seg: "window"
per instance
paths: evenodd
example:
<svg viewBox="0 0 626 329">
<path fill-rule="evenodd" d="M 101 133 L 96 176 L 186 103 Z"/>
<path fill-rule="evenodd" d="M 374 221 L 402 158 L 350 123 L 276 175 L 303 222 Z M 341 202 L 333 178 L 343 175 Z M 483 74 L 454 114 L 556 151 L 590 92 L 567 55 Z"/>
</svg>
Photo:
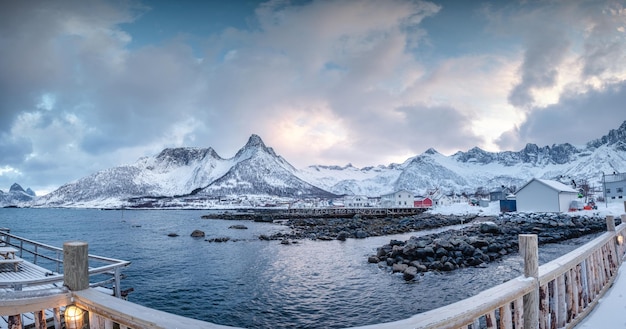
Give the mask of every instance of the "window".
<svg viewBox="0 0 626 329">
<path fill-rule="evenodd" d="M 606 194 L 610 194 L 611 193 L 611 189 L 609 188 L 606 189 Z"/>
<path fill-rule="evenodd" d="M 623 188 L 619 187 L 617 188 L 616 189 L 616 193 L 623 193 Z"/>
</svg>

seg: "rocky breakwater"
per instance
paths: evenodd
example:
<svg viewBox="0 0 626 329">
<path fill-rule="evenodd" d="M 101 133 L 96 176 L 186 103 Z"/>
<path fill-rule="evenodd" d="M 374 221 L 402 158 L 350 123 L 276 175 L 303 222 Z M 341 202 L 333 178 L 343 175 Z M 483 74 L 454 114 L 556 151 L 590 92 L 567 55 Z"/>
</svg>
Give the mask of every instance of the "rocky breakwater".
<svg viewBox="0 0 626 329">
<path fill-rule="evenodd" d="M 376 255 L 369 256 L 368 261 L 384 267 L 389 267 L 394 273 L 402 273 L 405 280 L 412 280 L 420 273 L 430 271 L 452 271 L 459 268 L 475 266 L 480 266 L 498 259 L 505 255 L 518 252 L 518 234 L 537 234 L 539 244 L 554 243 L 606 230 L 606 221 L 604 217 L 594 216 L 570 216 L 566 214 L 521 214 L 507 213 L 496 217 L 486 218 L 480 223 L 458 230 L 453 230 L 422 236 L 414 236 L 405 241 L 391 240 L 389 244 L 378 247 Z"/>
<path fill-rule="evenodd" d="M 472 222 L 479 216 L 474 215 L 464 216 L 442 215 L 422 213 L 422 214 L 405 217 L 365 218 L 357 214 L 351 218 L 293 218 L 288 220 L 285 224 L 291 228 L 291 232 L 282 232 L 269 235 L 261 235 L 259 238 L 263 240 L 295 240 L 302 239 L 325 240 L 345 240 L 349 238 L 366 238 L 372 236 L 379 236 L 413 232 L 421 230 Z"/>
</svg>

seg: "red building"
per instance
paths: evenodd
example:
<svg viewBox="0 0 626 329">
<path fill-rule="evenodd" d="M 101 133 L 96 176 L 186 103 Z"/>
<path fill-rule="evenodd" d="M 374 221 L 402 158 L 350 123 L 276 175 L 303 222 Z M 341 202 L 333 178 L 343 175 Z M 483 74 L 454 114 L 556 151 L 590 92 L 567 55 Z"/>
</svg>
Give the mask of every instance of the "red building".
<svg viewBox="0 0 626 329">
<path fill-rule="evenodd" d="M 417 208 L 431 208 L 433 204 L 433 200 L 428 197 L 421 199 L 415 199 L 414 202 L 414 207 Z"/>
</svg>

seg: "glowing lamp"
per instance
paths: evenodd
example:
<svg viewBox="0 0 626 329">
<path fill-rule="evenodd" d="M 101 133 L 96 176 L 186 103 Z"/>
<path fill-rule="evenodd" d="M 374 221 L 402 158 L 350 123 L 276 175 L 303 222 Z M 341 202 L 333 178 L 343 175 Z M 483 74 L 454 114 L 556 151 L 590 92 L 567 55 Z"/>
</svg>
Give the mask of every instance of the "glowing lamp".
<svg viewBox="0 0 626 329">
<path fill-rule="evenodd" d="M 624 238 L 622 235 L 618 235 L 617 237 L 617 241 L 618 245 L 622 245 L 624 241 L 623 242 Z"/>
<path fill-rule="evenodd" d="M 67 329 L 82 329 L 83 323 L 84 311 L 81 309 L 74 305 L 66 306 L 64 317 L 66 326 Z"/>
</svg>

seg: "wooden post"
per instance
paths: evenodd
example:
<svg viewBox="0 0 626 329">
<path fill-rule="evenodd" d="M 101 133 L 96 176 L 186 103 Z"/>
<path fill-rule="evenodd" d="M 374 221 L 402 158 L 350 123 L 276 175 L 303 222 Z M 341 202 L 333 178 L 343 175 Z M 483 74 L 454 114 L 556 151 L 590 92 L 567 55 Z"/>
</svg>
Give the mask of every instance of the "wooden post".
<svg viewBox="0 0 626 329">
<path fill-rule="evenodd" d="M 7 324 L 7 328 L 10 329 L 22 329 L 23 327 L 22 318 L 21 314 L 17 314 L 19 315 L 12 315 L 8 317 Z"/>
<path fill-rule="evenodd" d="M 34 313 L 34 321 L 33 328 L 38 329 L 47 329 L 47 324 L 45 312 L 43 309 L 39 311 L 32 312 Z"/>
<path fill-rule="evenodd" d="M 64 259 L 63 257 L 64 279 L 64 285 L 68 287 L 71 290 L 84 290 L 89 288 L 88 259 L 88 245 L 86 242 L 76 241 L 64 243 L 63 247 Z"/>
<path fill-rule="evenodd" d="M 521 234 L 519 237 L 519 249 L 524 261 L 524 274 L 526 278 L 533 278 L 535 282 L 535 289 L 523 297 L 523 304 L 524 329 L 537 329 L 539 324 L 539 283 L 538 276 L 539 272 L 538 259 L 538 239 L 536 234 Z"/>
<path fill-rule="evenodd" d="M 606 218 L 607 232 L 615 232 L 615 225 L 614 216 L 610 215 L 607 215 Z"/>
</svg>

